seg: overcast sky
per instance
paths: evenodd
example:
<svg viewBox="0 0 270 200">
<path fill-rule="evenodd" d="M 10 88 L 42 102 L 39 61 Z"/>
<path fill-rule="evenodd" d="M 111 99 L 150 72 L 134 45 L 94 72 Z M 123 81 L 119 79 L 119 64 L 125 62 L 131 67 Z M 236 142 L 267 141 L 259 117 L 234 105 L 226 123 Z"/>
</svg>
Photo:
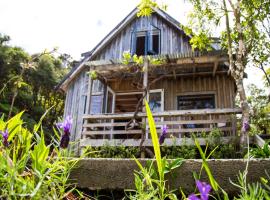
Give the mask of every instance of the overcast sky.
<svg viewBox="0 0 270 200">
<path fill-rule="evenodd" d="M 80 59 L 81 53 L 89 51 L 111 30 L 133 9 L 134 9 L 141 0 L 0 0 L 0 32 L 10 36 L 12 45 L 20 46 L 30 53 L 36 53 L 47 49 L 51 50 L 55 47 L 59 47 L 59 52 L 69 54 L 75 59 Z M 186 17 L 191 8 L 184 0 L 163 0 L 168 6 L 167 12 L 181 23 L 187 25 Z M 259 83 L 261 79 L 261 71 L 248 69 L 249 78 L 248 82 Z"/>
</svg>

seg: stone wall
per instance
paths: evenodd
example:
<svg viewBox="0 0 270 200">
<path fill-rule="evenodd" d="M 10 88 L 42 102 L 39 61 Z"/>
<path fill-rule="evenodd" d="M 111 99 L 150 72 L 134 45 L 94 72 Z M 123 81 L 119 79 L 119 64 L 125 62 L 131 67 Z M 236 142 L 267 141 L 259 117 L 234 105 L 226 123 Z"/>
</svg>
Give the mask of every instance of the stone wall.
<svg viewBox="0 0 270 200">
<path fill-rule="evenodd" d="M 79 162 L 78 167 L 72 172 L 71 177 L 72 181 L 76 182 L 80 188 L 88 188 L 92 190 L 103 189 L 134 189 L 134 170 L 138 170 L 137 164 L 131 159 L 84 159 Z M 224 189 L 228 192 L 234 192 L 238 189 L 230 183 L 230 180 L 237 183 L 237 175 L 246 168 L 246 160 L 240 159 L 220 159 L 218 160 L 209 160 L 208 163 L 217 181 L 221 186 Z M 193 176 L 194 171 L 198 173 L 200 172 L 202 162 L 199 158 L 198 160 L 185 160 L 181 167 L 173 171 L 174 176 L 168 174 L 170 189 L 179 189 L 180 187 L 186 192 L 194 191 L 193 190 L 195 183 Z M 253 159 L 249 161 L 248 170 L 248 181 L 253 182 L 260 181 L 260 177 L 266 177 L 265 170 L 267 170 L 270 174 L 270 159 Z M 202 180 L 209 182 L 205 173 L 202 173 Z M 145 165 L 146 159 L 140 159 L 141 163 Z"/>
</svg>

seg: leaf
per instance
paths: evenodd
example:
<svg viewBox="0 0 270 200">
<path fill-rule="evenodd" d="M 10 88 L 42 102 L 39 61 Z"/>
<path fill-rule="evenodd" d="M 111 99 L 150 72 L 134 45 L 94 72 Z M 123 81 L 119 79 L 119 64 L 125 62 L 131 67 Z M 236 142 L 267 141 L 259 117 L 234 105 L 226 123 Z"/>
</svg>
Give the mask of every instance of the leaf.
<svg viewBox="0 0 270 200">
<path fill-rule="evenodd" d="M 215 179 L 214 178 L 207 162 L 207 160 L 205 156 L 205 154 L 202 149 L 197 139 L 195 137 L 195 144 L 199 151 L 201 157 L 203 161 L 202 162 L 204 168 L 206 172 L 209 179 L 210 183 L 212 187 L 215 191 L 218 191 L 219 186 Z"/>
<path fill-rule="evenodd" d="M 54 106 L 51 107 L 47 110 L 46 111 L 42 116 L 39 121 L 37 125 L 36 123 L 34 126 L 33 133 L 37 133 L 38 130 L 42 124 L 43 119 L 44 119 L 47 114 Z"/>
<path fill-rule="evenodd" d="M 13 117 L 7 122 L 8 126 L 7 126 L 9 133 L 8 141 L 11 141 L 15 135 L 19 132 L 23 123 L 22 119 L 21 121 L 22 114 L 23 116 L 24 111 L 23 111 L 19 113 Z"/>
<path fill-rule="evenodd" d="M 147 101 L 145 100 L 146 113 L 147 113 L 148 122 L 150 129 L 151 136 L 154 149 L 155 156 L 158 168 L 159 175 L 161 180 L 164 180 L 163 168 L 162 167 L 162 162 L 160 150 L 160 146 L 156 130 L 155 122 L 152 115 L 150 108 Z"/>
</svg>

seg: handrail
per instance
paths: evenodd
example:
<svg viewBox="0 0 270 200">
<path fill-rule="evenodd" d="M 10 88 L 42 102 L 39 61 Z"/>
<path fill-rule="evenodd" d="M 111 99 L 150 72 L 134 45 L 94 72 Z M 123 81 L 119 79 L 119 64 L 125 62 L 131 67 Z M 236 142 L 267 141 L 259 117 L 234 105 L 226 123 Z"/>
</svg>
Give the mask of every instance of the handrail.
<svg viewBox="0 0 270 200">
<path fill-rule="evenodd" d="M 221 114 L 240 114 L 242 113 L 242 109 L 238 108 L 227 108 L 223 109 L 203 109 L 197 110 L 199 109 L 193 110 L 176 110 L 160 112 L 153 113 L 153 117 L 169 117 L 178 116 L 183 115 L 181 116 L 196 115 L 202 115 Z M 83 119 L 119 119 L 132 118 L 134 115 L 134 113 L 113 113 L 109 114 L 93 114 L 83 115 Z M 137 116 L 140 117 L 146 117 L 146 113 L 139 112 Z"/>
</svg>

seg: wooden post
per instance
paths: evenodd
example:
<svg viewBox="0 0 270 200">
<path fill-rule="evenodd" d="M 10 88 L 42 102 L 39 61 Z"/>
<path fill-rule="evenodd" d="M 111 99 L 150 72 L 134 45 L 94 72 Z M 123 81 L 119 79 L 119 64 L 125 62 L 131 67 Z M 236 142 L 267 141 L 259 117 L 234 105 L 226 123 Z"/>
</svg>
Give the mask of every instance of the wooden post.
<svg viewBox="0 0 270 200">
<path fill-rule="evenodd" d="M 88 85 L 87 99 L 86 106 L 86 114 L 90 114 L 91 104 L 92 89 L 93 81 L 90 76 L 89 74 Z M 90 70 L 89 71 L 90 73 Z"/>
<path fill-rule="evenodd" d="M 84 115 L 85 114 L 90 114 L 90 106 L 91 100 L 92 88 L 92 84 L 93 80 L 91 78 L 90 74 L 87 75 L 89 76 L 88 79 L 88 83 L 86 102 L 86 107 Z M 81 134 L 80 138 L 83 139 L 87 138 L 86 137 L 86 135 L 82 135 L 83 132 L 88 130 L 86 129 L 88 128 L 84 128 L 84 126 L 81 130 Z M 79 143 L 79 154 L 82 154 L 82 150 L 80 146 L 80 141 Z M 87 124 L 87 120 L 84 120 L 83 123 L 83 125 Z M 89 69 L 89 73 L 90 73 L 91 69 L 90 67 Z M 81 115 L 80 117 L 82 117 Z"/>
<path fill-rule="evenodd" d="M 143 95 L 146 99 L 148 95 L 148 90 L 149 89 L 148 86 L 148 73 L 149 61 L 147 57 L 144 57 L 144 64 L 143 71 L 144 69 L 143 80 L 143 85 L 144 93 Z M 145 124 L 145 130 L 142 130 L 142 139 L 146 137 L 146 139 L 148 139 L 148 135 L 147 130 L 148 132 L 147 128 L 148 129 L 146 125 L 147 122 L 146 117 L 142 119 L 142 124 Z M 145 151 L 141 151 L 141 158 L 145 158 Z M 143 102 L 143 106 L 142 111 L 145 113 L 146 112 L 144 100 Z M 146 132 L 143 132 L 144 131 Z"/>
<path fill-rule="evenodd" d="M 93 81 L 91 78 L 91 77 L 89 74 L 88 85 L 87 95 L 86 108 L 86 113 L 84 114 L 90 114 L 91 104 L 92 89 Z M 82 123 L 87 124 L 87 120 L 86 120 Z M 88 128 L 83 128 L 83 132 L 84 131 Z M 91 69 L 90 67 L 89 72 L 90 74 Z M 83 135 L 83 138 L 87 137 Z"/>
</svg>

